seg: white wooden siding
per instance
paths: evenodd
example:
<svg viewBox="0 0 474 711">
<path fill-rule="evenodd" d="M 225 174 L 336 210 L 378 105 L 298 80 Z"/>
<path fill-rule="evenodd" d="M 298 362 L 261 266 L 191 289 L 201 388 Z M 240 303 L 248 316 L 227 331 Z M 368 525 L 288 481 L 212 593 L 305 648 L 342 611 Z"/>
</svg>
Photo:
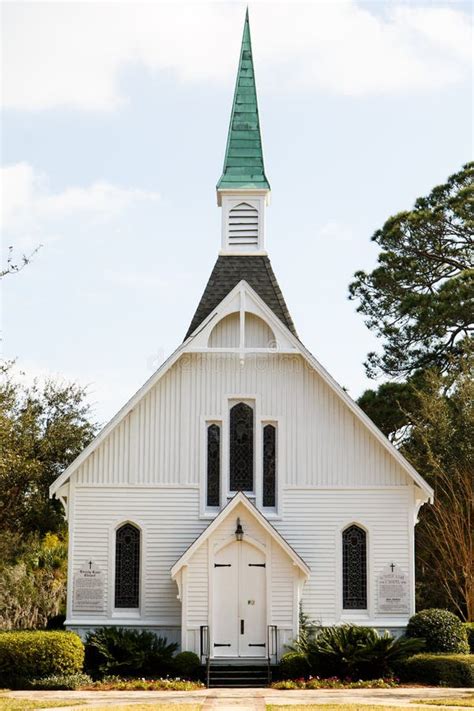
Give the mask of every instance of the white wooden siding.
<svg viewBox="0 0 474 711">
<path fill-rule="evenodd" d="M 72 574 L 86 561 L 92 559 L 104 572 L 107 595 L 104 613 L 95 613 L 74 611 L 74 620 L 80 622 L 83 618 L 110 619 L 113 615 L 113 564 L 114 529 L 123 521 L 130 521 L 139 525 L 142 531 L 142 570 L 141 574 L 142 602 L 139 618 L 149 622 L 181 625 L 181 604 L 177 598 L 178 592 L 176 584 L 170 577 L 170 568 L 206 526 L 207 522 L 198 519 L 199 498 L 197 489 L 185 488 L 87 488 L 76 488 L 73 494 L 74 501 L 70 531 L 71 535 Z M 68 597 L 68 618 L 71 618 L 72 606 L 71 588 Z M 119 616 L 116 624 L 120 624 Z"/>
<path fill-rule="evenodd" d="M 230 314 L 217 323 L 210 335 L 208 345 L 212 348 L 238 348 L 240 340 L 240 312 Z"/>
<path fill-rule="evenodd" d="M 275 347 L 276 341 L 275 336 L 272 330 L 265 321 L 252 313 L 249 312 L 245 314 L 245 348 L 271 348 Z"/>
<path fill-rule="evenodd" d="M 399 465 L 345 406 L 301 357 L 272 354 L 247 357 L 243 366 L 236 355 L 222 354 L 185 354 L 84 463 L 74 476 L 78 485 L 101 484 L 198 484 L 203 417 L 221 418 L 225 413 L 227 395 L 255 396 L 258 409 L 262 416 L 280 418 L 279 437 L 281 455 L 278 467 L 281 484 L 293 486 L 378 486 L 411 485 L 411 481 Z"/>
<path fill-rule="evenodd" d="M 273 523 L 277 529 L 302 557 L 311 569 L 311 575 L 303 590 L 302 602 L 304 611 L 310 618 L 323 624 L 335 624 L 343 618 L 350 619 L 351 614 L 342 612 L 342 564 L 341 531 L 348 523 L 356 522 L 365 527 L 368 534 L 368 580 L 369 608 L 368 613 L 352 613 L 361 623 L 382 624 L 386 616 L 376 612 L 376 579 L 383 567 L 392 562 L 397 563 L 410 577 L 410 582 L 413 594 L 412 560 L 413 554 L 411 539 L 413 527 L 413 488 L 406 489 L 352 490 L 327 490 L 287 489 L 285 493 L 285 511 L 284 520 Z M 405 621 L 409 615 L 396 614 L 389 617 Z"/>
</svg>

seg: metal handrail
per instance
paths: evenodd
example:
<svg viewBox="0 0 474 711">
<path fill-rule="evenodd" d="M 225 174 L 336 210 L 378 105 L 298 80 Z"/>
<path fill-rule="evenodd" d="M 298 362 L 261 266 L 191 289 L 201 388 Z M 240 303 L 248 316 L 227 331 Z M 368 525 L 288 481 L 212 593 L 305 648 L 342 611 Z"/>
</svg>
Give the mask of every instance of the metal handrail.
<svg viewBox="0 0 474 711">
<path fill-rule="evenodd" d="M 206 664 L 206 687 L 209 688 L 210 666 L 210 642 L 209 625 L 200 625 L 200 654 L 201 664 L 204 656 Z"/>
<path fill-rule="evenodd" d="M 277 625 L 267 625 L 267 653 L 268 675 L 268 684 L 270 685 L 272 680 L 271 675 L 271 669 L 272 657 L 274 657 L 275 666 L 278 662 L 278 631 Z"/>
</svg>

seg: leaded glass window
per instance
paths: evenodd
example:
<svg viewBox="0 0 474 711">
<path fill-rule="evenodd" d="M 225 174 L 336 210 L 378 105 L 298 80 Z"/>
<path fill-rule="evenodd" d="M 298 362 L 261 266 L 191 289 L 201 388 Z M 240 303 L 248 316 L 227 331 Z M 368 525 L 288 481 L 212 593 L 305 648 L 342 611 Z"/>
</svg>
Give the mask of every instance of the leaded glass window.
<svg viewBox="0 0 474 711">
<path fill-rule="evenodd" d="M 139 529 L 130 523 L 126 523 L 119 528 L 116 533 L 115 574 L 115 608 L 139 608 L 139 603 L 140 555 L 140 533 Z"/>
<path fill-rule="evenodd" d="M 249 492 L 253 491 L 254 467 L 254 416 L 253 409 L 248 405 L 241 402 L 233 406 L 230 411 L 230 490 L 235 491 L 244 491 Z"/>
<path fill-rule="evenodd" d="M 220 427 L 216 424 L 210 424 L 207 429 L 207 506 L 212 507 L 218 507 L 220 503 Z"/>
<path fill-rule="evenodd" d="M 367 609 L 367 552 L 366 533 L 363 529 L 356 525 L 351 525 L 343 531 L 342 537 L 343 549 L 343 608 L 356 610 Z"/>
<path fill-rule="evenodd" d="M 268 424 L 263 427 L 263 507 L 274 507 L 276 502 L 276 426 Z"/>
</svg>

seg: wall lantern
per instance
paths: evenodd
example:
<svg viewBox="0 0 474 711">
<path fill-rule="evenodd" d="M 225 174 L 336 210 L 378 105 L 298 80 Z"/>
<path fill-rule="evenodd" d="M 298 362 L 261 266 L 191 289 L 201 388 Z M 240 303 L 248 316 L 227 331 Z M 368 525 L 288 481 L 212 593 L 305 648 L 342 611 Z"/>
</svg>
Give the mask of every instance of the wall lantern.
<svg viewBox="0 0 474 711">
<path fill-rule="evenodd" d="M 243 536 L 244 534 L 242 526 L 240 522 L 240 518 L 238 518 L 237 521 L 237 526 L 235 532 L 236 539 L 237 541 L 241 541 L 243 540 Z"/>
</svg>

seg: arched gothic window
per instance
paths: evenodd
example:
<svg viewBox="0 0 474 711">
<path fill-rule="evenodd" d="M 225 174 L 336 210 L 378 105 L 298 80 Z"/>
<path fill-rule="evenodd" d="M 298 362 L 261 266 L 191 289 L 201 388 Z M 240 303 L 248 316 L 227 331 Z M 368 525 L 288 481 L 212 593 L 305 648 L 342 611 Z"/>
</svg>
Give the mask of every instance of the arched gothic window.
<svg viewBox="0 0 474 711">
<path fill-rule="evenodd" d="M 367 551 L 366 532 L 361 528 L 354 524 L 345 529 L 342 534 L 343 560 L 343 608 L 355 610 L 367 609 Z"/>
<path fill-rule="evenodd" d="M 220 427 L 216 424 L 210 424 L 207 429 L 207 506 L 212 507 L 218 507 L 220 503 Z"/>
<path fill-rule="evenodd" d="M 230 491 L 239 491 L 252 492 L 254 487 L 254 415 L 252 407 L 244 403 L 240 402 L 233 406 L 230 411 Z"/>
<path fill-rule="evenodd" d="M 140 532 L 137 527 L 129 523 L 126 523 L 117 529 L 116 536 L 115 563 L 115 608 L 139 608 L 140 568 Z"/>
<path fill-rule="evenodd" d="M 263 507 L 275 507 L 276 503 L 276 426 L 268 424 L 263 427 Z"/>
</svg>

